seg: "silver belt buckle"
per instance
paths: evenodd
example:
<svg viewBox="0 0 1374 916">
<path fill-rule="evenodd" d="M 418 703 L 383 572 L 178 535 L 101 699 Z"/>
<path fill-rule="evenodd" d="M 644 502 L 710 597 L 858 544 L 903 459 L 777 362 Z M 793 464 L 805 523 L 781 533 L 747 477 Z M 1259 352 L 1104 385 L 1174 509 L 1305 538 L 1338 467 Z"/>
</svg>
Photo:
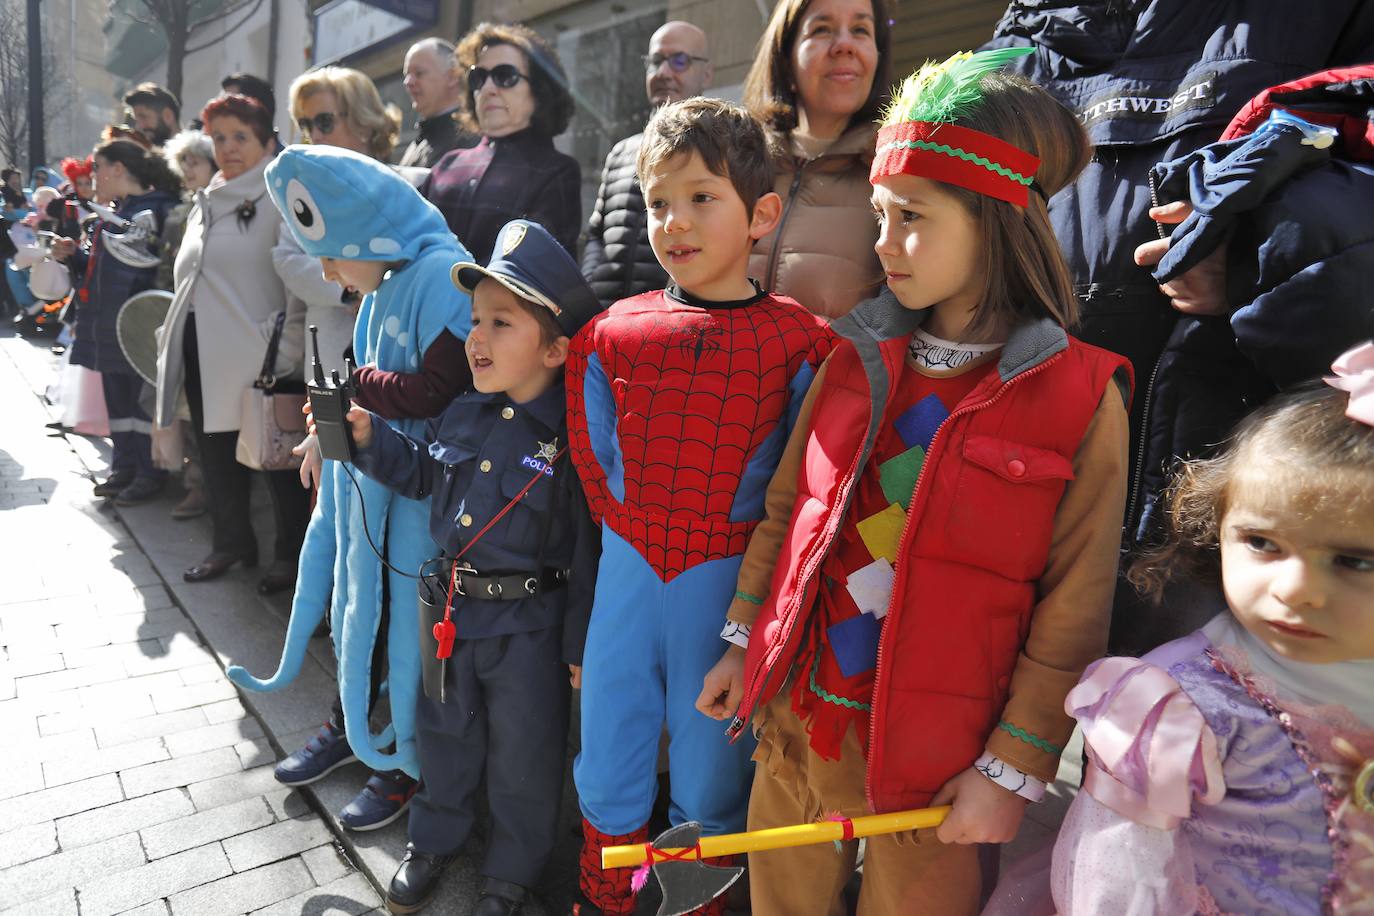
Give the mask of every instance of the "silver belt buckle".
<svg viewBox="0 0 1374 916">
<path fill-rule="evenodd" d="M 462 582 L 462 576 L 464 573 L 476 575 L 477 571 L 469 563 L 459 563 L 455 562 L 454 571 L 454 576 L 455 588 L 459 596 L 467 597 Z"/>
</svg>

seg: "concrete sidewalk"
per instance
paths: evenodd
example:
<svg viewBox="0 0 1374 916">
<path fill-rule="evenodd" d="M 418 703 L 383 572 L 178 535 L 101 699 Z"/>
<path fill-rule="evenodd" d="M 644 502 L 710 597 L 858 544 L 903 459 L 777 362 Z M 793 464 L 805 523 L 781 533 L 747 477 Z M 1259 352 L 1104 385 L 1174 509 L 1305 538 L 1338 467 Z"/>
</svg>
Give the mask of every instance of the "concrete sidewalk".
<svg viewBox="0 0 1374 916">
<path fill-rule="evenodd" d="M 335 692 L 335 666 L 328 638 L 315 639 L 302 672 L 288 688 L 272 694 L 240 694 L 222 675 L 227 664 L 238 664 L 257 674 L 276 670 L 289 613 L 290 595 L 261 597 L 255 589 L 260 570 L 236 569 L 213 583 L 184 583 L 181 572 L 211 550 L 208 518 L 174 523 L 168 513 L 181 494 L 173 485 L 162 499 L 135 508 L 101 508 L 89 490 L 108 473 L 108 441 L 51 432 L 42 394 L 54 376 L 46 341 L 30 341 L 0 333 L 0 396 L 8 406 L 0 430 L 0 535 L 10 548 L 0 560 L 0 724 L 16 741 L 3 752 L 16 776 L 0 791 L 0 888 L 0 916 L 17 902 L 33 913 L 74 913 L 74 875 L 103 850 L 66 860 L 60 833 L 42 852 L 33 839 L 69 814 L 127 844 L 159 824 L 172 833 L 209 805 L 215 821 L 191 823 L 187 840 L 205 838 L 181 855 L 201 855 L 209 877 L 187 872 L 174 892 L 141 878 L 153 914 L 170 897 L 174 913 L 246 913 L 269 903 L 287 906 L 279 912 L 360 913 L 375 909 L 405 850 L 405 819 L 373 833 L 344 831 L 335 815 L 364 784 L 370 772 L 358 763 L 342 768 L 317 784 L 290 793 L 272 778 L 273 764 L 308 740 L 326 717 Z M 580 829 L 569 783 L 561 846 L 525 914 L 565 913 L 575 875 Z M 466 914 L 477 901 L 482 836 L 472 838 L 426 914 Z M 49 756 L 96 757 L 70 766 L 96 769 L 88 787 L 108 793 L 64 801 L 44 816 Z M 166 809 L 119 789 L 126 771 L 163 761 Z M 205 850 L 258 843 L 258 831 L 281 853 L 262 863 L 242 857 L 220 876 Z M 216 886 L 227 880 L 225 908 L 176 906 L 175 893 Z M 264 489 L 254 486 L 254 523 L 265 552 L 270 549 L 273 525 Z M 281 896 L 255 903 L 249 889 L 270 877 L 289 890 Z M 62 869 L 39 886 L 56 897 L 36 903 L 22 885 L 51 868 Z M 128 846 L 99 874 L 121 874 L 133 867 Z M 324 862 L 324 848 L 339 866 L 288 872 L 288 863 Z M 277 903 L 321 885 L 314 896 Z M 131 814 L 114 807 L 139 798 Z M 12 804 L 26 820 L 9 824 Z M 217 781 L 206 795 L 196 782 Z M 132 747 L 102 741 L 122 736 Z M 148 848 L 155 864 L 165 851 Z"/>
</svg>

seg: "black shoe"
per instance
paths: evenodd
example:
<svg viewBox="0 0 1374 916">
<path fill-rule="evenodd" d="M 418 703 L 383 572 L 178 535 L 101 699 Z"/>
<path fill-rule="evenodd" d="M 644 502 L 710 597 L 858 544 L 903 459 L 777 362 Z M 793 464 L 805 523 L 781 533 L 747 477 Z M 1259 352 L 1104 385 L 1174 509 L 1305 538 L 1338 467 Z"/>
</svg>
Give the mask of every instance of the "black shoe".
<svg viewBox="0 0 1374 916">
<path fill-rule="evenodd" d="M 430 855 L 417 850 L 408 843 L 405 855 L 391 881 L 386 897 L 387 907 L 393 914 L 407 914 L 417 912 L 429 903 L 435 892 L 445 870 L 457 859 L 457 855 Z"/>
<path fill-rule="evenodd" d="M 295 588 L 297 580 L 297 568 L 295 563 L 284 561 L 274 561 L 265 574 L 259 581 L 257 589 L 260 594 L 268 595 Z"/>
<path fill-rule="evenodd" d="M 471 916 L 513 916 L 521 910 L 526 894 L 526 889 L 522 886 L 488 877 L 485 882 L 483 890 L 473 911 Z"/>
<path fill-rule="evenodd" d="M 135 476 L 133 472 L 125 471 L 113 474 L 103 482 L 96 484 L 92 491 L 94 495 L 101 498 L 107 498 L 114 497 L 135 481 Z"/>
<path fill-rule="evenodd" d="M 165 484 L 165 479 L 161 477 L 144 477 L 135 477 L 133 482 L 118 492 L 114 499 L 116 505 L 124 507 L 138 505 L 157 498 L 163 491 Z"/>
<path fill-rule="evenodd" d="M 199 563 L 184 571 L 183 580 L 189 582 L 206 581 L 218 578 L 223 575 L 234 565 L 241 562 L 245 568 L 253 568 L 257 566 L 257 556 L 246 556 L 242 557 L 234 554 L 216 552 L 211 554 Z"/>
</svg>

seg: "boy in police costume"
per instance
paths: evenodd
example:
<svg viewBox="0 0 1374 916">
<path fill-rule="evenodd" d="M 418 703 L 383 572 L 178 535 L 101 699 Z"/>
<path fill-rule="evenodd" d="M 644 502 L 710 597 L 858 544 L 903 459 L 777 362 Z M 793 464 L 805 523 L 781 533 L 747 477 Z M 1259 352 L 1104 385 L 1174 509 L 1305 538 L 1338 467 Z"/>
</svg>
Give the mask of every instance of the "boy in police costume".
<svg viewBox="0 0 1374 916">
<path fill-rule="evenodd" d="M 518 219 L 502 228 L 489 266 L 457 263 L 450 274 L 455 285 L 472 296 L 472 330 L 464 346 L 475 386 L 427 424 L 424 442 L 407 436 L 355 405 L 347 414 L 357 449 L 356 466 L 372 478 L 411 498 L 431 497 L 430 532 L 445 554 L 443 582 L 456 582 L 451 607 L 451 653 L 443 664 L 444 699 L 425 694 L 418 700 L 417 731 L 423 785 L 410 810 L 408 851 L 388 889 L 388 907 L 395 913 L 414 913 L 427 903 L 475 824 L 477 789 L 485 768 L 492 828 L 481 872 L 486 880 L 475 916 L 514 914 L 551 856 L 560 806 L 571 686 L 577 686 L 599 555 L 599 532 L 592 523 L 578 481 L 565 455 L 565 399 L 563 371 L 571 336 L 601 308 L 575 263 L 541 225 Z M 437 634 L 422 624 L 421 650 L 428 665 L 445 652 Z"/>
</svg>

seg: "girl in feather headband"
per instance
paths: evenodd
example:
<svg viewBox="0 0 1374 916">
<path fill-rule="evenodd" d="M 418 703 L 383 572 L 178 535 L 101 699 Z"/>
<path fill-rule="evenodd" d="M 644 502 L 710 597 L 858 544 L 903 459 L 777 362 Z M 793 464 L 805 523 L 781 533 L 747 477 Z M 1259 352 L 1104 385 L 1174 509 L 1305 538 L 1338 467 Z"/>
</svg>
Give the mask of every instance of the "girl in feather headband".
<svg viewBox="0 0 1374 916">
<path fill-rule="evenodd" d="M 1073 728 L 1063 698 L 1105 646 L 1125 492 L 1129 363 L 1068 336 L 1077 309 L 1071 281 L 1047 219 L 1046 198 L 1072 180 L 1087 160 L 1087 141 L 1073 116 L 1038 87 L 995 71 L 1019 50 L 958 54 L 941 64 L 928 64 L 901 85 L 881 127 L 871 178 L 886 289 L 831 326 L 843 338 L 813 383 L 767 498 L 768 511 L 746 553 L 730 620 L 752 630 L 747 651 L 732 646 L 707 678 L 698 708 L 743 730 L 751 720 L 760 740 L 749 817 L 750 830 L 950 803 L 953 809 L 938 830 L 868 839 L 859 913 L 976 913 L 982 880 L 975 843 L 1003 843 L 1015 837 L 1026 807 L 1042 796 Z M 815 846 L 750 854 L 752 902 L 755 914 L 843 913 L 841 892 L 853 871 L 857 841 Z"/>
</svg>

